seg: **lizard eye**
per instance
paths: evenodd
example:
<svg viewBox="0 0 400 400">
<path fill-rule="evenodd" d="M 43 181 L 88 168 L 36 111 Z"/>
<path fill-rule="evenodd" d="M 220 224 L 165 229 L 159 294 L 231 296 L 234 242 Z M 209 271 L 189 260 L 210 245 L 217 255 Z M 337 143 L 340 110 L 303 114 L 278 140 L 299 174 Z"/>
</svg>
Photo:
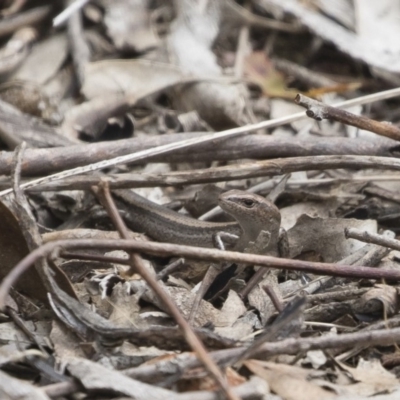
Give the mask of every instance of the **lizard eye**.
<svg viewBox="0 0 400 400">
<path fill-rule="evenodd" d="M 251 208 L 254 207 L 255 203 L 254 200 L 250 199 L 243 199 L 243 201 L 242 201 L 245 207 L 246 206 L 247 208 Z"/>
</svg>

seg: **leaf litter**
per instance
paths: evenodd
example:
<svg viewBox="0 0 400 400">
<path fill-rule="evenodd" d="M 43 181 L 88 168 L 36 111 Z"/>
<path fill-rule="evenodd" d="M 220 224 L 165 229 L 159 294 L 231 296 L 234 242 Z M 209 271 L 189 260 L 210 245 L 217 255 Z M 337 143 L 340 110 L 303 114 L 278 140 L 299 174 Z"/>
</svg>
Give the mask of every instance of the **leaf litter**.
<svg viewBox="0 0 400 400">
<path fill-rule="evenodd" d="M 211 2 L 190 0 L 169 2 L 141 0 L 46 2 L 40 0 L 32 4 L 23 0 L 1 4 L 0 97 L 1 189 L 14 188 L 14 194 L 1 197 L 0 268 L 0 312 L 1 397 L 12 399 L 115 398 L 230 398 L 328 399 L 397 398 L 400 377 L 398 295 L 400 243 L 396 240 L 399 220 L 398 107 L 399 57 L 397 35 L 398 8 L 394 0 L 375 2 L 272 0 Z M 220 193 L 233 189 L 257 193 L 275 202 L 281 213 L 280 249 L 266 254 L 277 258 L 263 259 L 270 268 L 260 280 L 249 287 L 261 266 L 259 258 L 245 267 L 238 262 L 227 264 L 192 248 L 182 260 L 183 247 L 168 248 L 169 236 L 157 237 L 164 250 L 149 250 L 154 241 L 151 230 L 134 230 L 137 223 L 117 200 L 120 216 L 134 232 L 122 228 L 108 198 L 109 190 L 136 190 L 173 218 L 188 217 L 226 223 L 233 220 L 216 207 Z M 151 156 L 152 149 L 217 132 L 248 126 L 252 132 Z M 22 192 L 17 187 L 32 177 L 40 177 L 82 166 L 80 176 L 48 181 Z M 145 159 L 93 171 L 92 163 L 149 149 Z M 249 258 L 267 249 L 272 234 L 267 231 L 246 249 Z M 222 271 L 199 300 L 200 285 L 210 267 Z M 272 128 L 250 128 L 256 123 L 300 113 L 300 117 L 274 124 Z M 326 107 L 351 99 L 358 101 L 346 110 Z M 16 265 L 28 259 L 32 266 L 19 277 Z M 67 15 L 52 28 L 52 21 L 64 9 Z M 271 160 L 269 171 L 253 161 Z M 362 96 L 377 93 L 366 105 Z M 11 278 L 17 282 L 7 289 Z"/>
</svg>

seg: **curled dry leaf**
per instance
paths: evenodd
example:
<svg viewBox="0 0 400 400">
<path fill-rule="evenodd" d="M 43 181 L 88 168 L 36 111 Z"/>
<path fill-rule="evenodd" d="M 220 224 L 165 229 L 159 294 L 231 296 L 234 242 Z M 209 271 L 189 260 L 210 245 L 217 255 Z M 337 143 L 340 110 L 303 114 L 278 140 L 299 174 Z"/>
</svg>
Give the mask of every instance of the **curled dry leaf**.
<svg viewBox="0 0 400 400">
<path fill-rule="evenodd" d="M 300 216 L 304 214 L 311 217 L 330 218 L 332 210 L 336 210 L 337 206 L 336 201 L 332 200 L 332 202 L 316 202 L 308 201 L 294 204 L 284 208 L 280 209 L 282 219 L 281 221 L 281 225 L 284 229 L 288 230 L 296 225 L 297 220 Z"/>
<path fill-rule="evenodd" d="M 70 330 L 65 328 L 61 321 L 56 319 L 52 321 L 52 328 L 49 337 L 53 345 L 54 353 L 59 359 L 75 357 L 84 357 L 84 351 L 81 345 L 81 340 Z"/>
<path fill-rule="evenodd" d="M 331 218 L 313 218 L 307 215 L 302 215 L 297 221 L 295 226 L 288 231 L 288 235 L 290 251 L 290 257 L 294 257 L 304 252 L 313 251 L 320 255 L 325 262 L 333 262 L 338 261 L 348 256 L 365 245 L 357 240 L 349 240 L 345 238 L 344 232 L 345 228 L 353 227 L 375 233 L 377 232 L 377 222 L 373 220 L 339 219 Z"/>
<path fill-rule="evenodd" d="M 189 79 L 194 80 L 194 75 L 186 74 L 178 67 L 169 64 L 144 60 L 108 60 L 98 62 L 88 63 L 85 70 L 85 77 L 82 89 L 83 94 L 89 99 L 101 96 L 105 98 L 111 95 L 125 95 L 130 97 L 133 102 L 140 98 L 157 92 L 161 90 Z"/>
<path fill-rule="evenodd" d="M 14 34 L 4 47 L 0 49 L 0 76 L 3 78 L 13 72 L 21 65 L 23 61 L 29 53 L 29 46 L 36 37 L 36 32 L 34 29 L 27 27 L 19 30 Z"/>
<path fill-rule="evenodd" d="M 4 322 L 0 324 L 0 342 L 13 344 L 14 343 L 18 343 L 17 349 L 24 349 L 29 348 L 30 344 L 27 340 L 26 334 L 23 332 L 17 329 L 14 322 Z M 36 338 L 37 343 L 40 343 L 43 347 L 48 345 L 47 339 L 50 332 L 50 323 L 47 321 L 25 321 L 24 324 L 26 329 L 34 333 Z M 0 361 L 1 367 L 5 364 L 14 361 L 11 359 L 4 359 L 7 350 L 3 348 L 3 351 L 1 355 Z M 17 356 L 14 349 L 12 356 Z"/>
<path fill-rule="evenodd" d="M 106 96 L 101 96 L 79 105 L 73 107 L 66 113 L 62 128 L 64 135 L 75 139 L 80 134 L 84 134 L 92 139 L 97 139 L 106 128 L 109 118 L 122 116 L 129 110 L 128 97 L 121 95 L 110 95 Z"/>
<path fill-rule="evenodd" d="M 49 38 L 38 43 L 34 46 L 30 54 L 21 66 L 12 77 L 17 80 L 23 80 L 37 83 L 38 84 L 44 84 L 58 72 L 61 66 L 65 61 L 68 55 L 68 45 L 65 33 L 58 35 L 52 35 Z"/>
<path fill-rule="evenodd" d="M 282 295 L 279 286 L 276 273 L 267 274 L 262 281 L 250 292 L 248 297 L 249 303 L 254 308 L 260 313 L 261 321 L 263 326 L 268 320 L 276 311 L 276 309 L 271 299 L 262 288 L 262 287 L 267 285 L 273 288 L 274 292 L 278 299 L 282 302 Z"/>
<path fill-rule="evenodd" d="M 396 288 L 387 285 L 381 284 L 376 284 L 375 287 L 370 290 L 363 295 L 357 303 L 357 307 L 356 308 L 353 306 L 354 311 L 361 313 L 370 313 L 379 312 L 382 316 L 382 311 L 388 317 L 392 316 L 397 313 L 398 309 L 398 294 Z"/>
<path fill-rule="evenodd" d="M 254 52 L 248 56 L 245 62 L 245 69 L 246 77 L 253 83 L 258 85 L 267 97 L 278 97 L 293 100 L 297 93 L 297 91 L 292 89 L 288 89 L 283 75 L 275 69 L 273 63 L 268 59 L 266 54 L 262 51 Z"/>
<path fill-rule="evenodd" d="M 361 358 L 356 368 L 350 367 L 343 363 L 339 362 L 339 365 L 346 371 L 351 374 L 352 378 L 358 383 L 346 386 L 351 392 L 358 395 L 367 397 L 375 395 L 382 392 L 392 392 L 398 385 L 398 381 L 395 375 L 383 368 L 379 360 L 375 359 L 369 360 L 365 360 Z"/>
<path fill-rule="evenodd" d="M 244 365 L 255 374 L 267 381 L 272 391 L 285 400 L 321 400 L 335 398 L 335 394 L 323 388 L 309 380 L 312 375 L 322 375 L 322 373 L 317 373 L 311 370 L 309 371 L 298 367 L 255 360 L 244 361 Z"/>
</svg>

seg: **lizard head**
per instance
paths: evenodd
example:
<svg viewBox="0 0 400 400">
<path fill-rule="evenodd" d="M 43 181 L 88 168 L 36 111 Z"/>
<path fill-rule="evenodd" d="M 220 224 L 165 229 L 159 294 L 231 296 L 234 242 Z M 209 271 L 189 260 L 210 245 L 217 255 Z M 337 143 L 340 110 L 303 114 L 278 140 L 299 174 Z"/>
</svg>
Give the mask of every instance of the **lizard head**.
<svg viewBox="0 0 400 400">
<path fill-rule="evenodd" d="M 237 190 L 232 190 L 219 195 L 219 204 L 221 208 L 235 218 L 238 222 L 243 230 L 247 235 L 249 241 L 255 241 L 262 230 L 270 232 L 270 233 L 278 238 L 281 219 L 280 211 L 273 203 L 261 196 L 243 191 Z"/>
</svg>

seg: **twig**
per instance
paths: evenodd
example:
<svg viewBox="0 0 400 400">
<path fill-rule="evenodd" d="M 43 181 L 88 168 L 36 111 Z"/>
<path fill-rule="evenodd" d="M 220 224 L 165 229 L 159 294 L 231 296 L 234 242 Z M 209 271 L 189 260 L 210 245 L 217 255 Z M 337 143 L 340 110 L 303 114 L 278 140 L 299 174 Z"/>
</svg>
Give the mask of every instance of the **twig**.
<svg viewBox="0 0 400 400">
<path fill-rule="evenodd" d="M 27 337 L 31 342 L 35 343 L 38 348 L 43 354 L 44 355 L 49 353 L 46 350 L 43 346 L 38 336 L 27 327 L 25 321 L 23 321 L 16 311 L 12 308 L 11 307 L 7 307 L 6 314 L 11 318 L 14 323 Z"/>
<path fill-rule="evenodd" d="M 151 158 L 152 162 L 198 162 L 229 161 L 247 158 L 247 159 L 262 160 L 277 158 L 328 155 L 362 155 L 390 157 L 398 152 L 398 142 L 383 138 L 379 138 L 375 141 L 339 137 L 315 138 L 313 140 L 297 138 L 278 138 L 265 135 L 248 135 L 243 137 L 236 137 L 229 140 L 202 144 L 196 147 L 196 151 L 177 150 L 171 154 L 165 153 Z M 65 138 L 52 134 L 42 129 L 35 128 L 34 135 L 46 135 L 46 142 L 60 147 L 46 148 L 30 148 L 26 150 L 21 173 L 26 176 L 41 176 L 84 165 L 156 147 L 210 134 L 205 132 L 183 133 L 177 133 L 173 135 L 147 136 L 120 140 L 77 145 L 73 144 L 66 145 Z M 12 152 L 1 152 L 0 157 L 0 174 L 9 175 L 12 161 Z M 13 135 L 18 135 L 29 143 L 30 137 L 19 133 L 19 125 L 12 130 Z M 0 118 L 8 121 L 6 113 L 1 111 L 3 107 L 0 101 Z M 32 131 L 31 124 L 27 119 L 26 123 Z M 144 159 L 133 164 L 145 163 Z M 36 145 L 38 141 L 32 141 L 32 145 Z"/>
<path fill-rule="evenodd" d="M 5 299 L 10 288 L 27 269 L 40 258 L 45 257 L 58 247 L 66 249 L 110 249 L 131 250 L 161 256 L 177 256 L 181 257 L 207 260 L 217 262 L 223 261 L 281 269 L 302 271 L 316 274 L 361 279 L 384 279 L 396 281 L 400 281 L 400 271 L 396 270 L 346 265 L 341 265 L 329 263 L 309 262 L 298 260 L 286 259 L 253 254 L 202 248 L 164 243 L 148 242 L 136 240 L 105 240 L 85 239 L 83 240 L 61 240 L 47 243 L 33 251 L 21 260 L 3 280 L 0 286 L 0 309 L 5 306 Z"/>
<path fill-rule="evenodd" d="M 242 299 L 245 299 L 254 288 L 263 278 L 267 273 L 267 270 L 263 268 L 259 268 L 250 279 L 245 286 L 240 292 L 239 294 Z M 264 289 L 270 297 L 272 302 L 273 302 L 275 307 L 279 312 L 279 306 L 278 308 L 271 297 L 271 294 L 266 290 Z"/>
<path fill-rule="evenodd" d="M 197 314 L 201 303 L 205 295 L 215 279 L 223 269 L 223 266 L 222 268 L 212 264 L 209 265 L 206 273 L 203 278 L 197 291 L 193 302 L 191 308 L 189 316 L 188 321 L 192 326 L 194 322 L 196 314 Z"/>
<path fill-rule="evenodd" d="M 286 339 L 278 342 L 264 343 L 257 353 L 256 358 L 265 360 L 268 357 L 281 354 L 296 354 L 312 350 L 344 348 L 350 348 L 355 346 L 364 344 L 369 346 L 378 345 L 389 345 L 400 341 L 400 328 L 395 328 L 387 329 L 381 321 L 379 329 L 361 331 L 354 333 L 345 333 L 334 336 L 328 336 L 304 338 L 296 338 Z M 199 362 L 193 357 L 187 354 L 181 354 L 171 361 L 162 361 L 155 364 L 130 368 L 124 371 L 127 376 L 148 382 L 155 382 L 160 381 L 167 375 L 169 379 L 173 374 L 175 379 L 179 378 L 180 374 L 174 371 L 185 371 L 199 367 Z M 228 365 L 231 361 L 239 356 L 245 349 L 242 347 L 233 349 L 215 351 L 210 353 L 214 360 L 221 365 Z M 168 368 L 171 362 L 175 368 Z"/>
<path fill-rule="evenodd" d="M 293 188 L 317 185 L 346 183 L 357 182 L 393 182 L 400 181 L 400 176 L 391 174 L 385 175 L 375 175 L 353 176 L 334 178 L 316 178 L 293 180 L 286 183 L 286 188 Z M 68 190 L 78 190 L 82 188 L 95 185 L 98 180 L 96 177 L 86 176 L 65 179 L 58 182 L 54 182 L 27 189 L 26 192 L 31 193 L 47 191 Z M 132 188 L 143 187 L 136 184 L 136 174 L 117 174 L 113 175 L 108 175 L 105 179 L 113 178 L 117 181 L 109 181 L 112 188 Z M 254 193 L 271 190 L 278 182 L 274 177 L 268 180 L 249 188 L 247 191 Z M 216 206 L 214 212 L 204 214 L 197 219 L 206 220 L 210 220 L 214 217 L 221 214 L 222 210 Z M 0 183 L 0 188 L 10 186 L 9 182 L 5 180 Z M 159 185 L 153 183 L 145 187 L 162 186 L 161 179 Z M 384 198 L 390 199 L 395 198 L 394 194 L 389 198 L 389 195 Z M 142 174 L 144 180 L 146 181 L 146 174 Z M 172 182 L 169 186 L 175 186 Z"/>
<path fill-rule="evenodd" d="M 358 298 L 367 292 L 371 288 L 361 288 L 355 287 L 349 289 L 339 290 L 331 292 L 322 293 L 307 295 L 307 303 L 310 305 L 314 305 L 324 303 L 335 302 L 339 302 L 349 300 L 355 297 Z"/>
<path fill-rule="evenodd" d="M 374 331 L 365 331 L 353 333 L 343 334 L 335 336 L 329 336 L 306 338 L 288 339 L 274 343 L 265 343 L 259 351 L 258 357 L 268 357 L 280 354 L 298 354 L 298 352 L 306 352 L 312 350 L 352 347 L 362 345 L 366 345 L 370 347 L 376 345 L 389 346 L 400 341 L 400 328 L 394 328 L 394 329 Z"/>
<path fill-rule="evenodd" d="M 156 276 L 157 278 L 157 280 L 161 280 L 165 278 L 166 276 L 170 275 L 174 272 L 179 269 L 183 266 L 185 262 L 184 258 L 180 258 L 174 261 L 173 261 L 162 269 Z"/>
<path fill-rule="evenodd" d="M 356 239 L 363 242 L 367 243 L 371 243 L 387 247 L 396 250 L 400 250 L 400 241 L 395 239 L 390 238 L 386 236 L 371 233 L 366 231 L 362 231 L 358 229 L 352 228 L 345 228 L 345 234 L 346 238 Z"/>
<path fill-rule="evenodd" d="M 49 15 L 52 9 L 52 5 L 46 5 L 27 10 L 27 11 L 13 15 L 9 17 L 1 19 L 0 26 L 0 37 L 6 36 L 13 33 L 17 30 L 23 27 L 28 26 L 32 26 L 39 23 Z"/>
<path fill-rule="evenodd" d="M 260 378 L 253 376 L 246 382 L 232 388 L 232 390 L 237 397 L 244 400 L 262 399 L 266 397 L 269 391 L 267 383 Z M 46 395 L 51 398 L 58 399 L 63 396 L 68 396 L 80 391 L 84 391 L 82 385 L 75 381 L 70 381 L 66 382 L 61 382 L 40 387 Z M 220 394 L 214 391 L 199 390 L 197 391 L 189 391 L 182 393 L 173 393 L 173 400 L 191 400 L 195 398 L 203 400 L 220 400 Z M 171 397 L 167 397 L 166 400 L 171 400 Z"/>
<path fill-rule="evenodd" d="M 295 99 L 296 103 L 306 108 L 307 110 L 306 115 L 318 121 L 325 119 L 336 121 L 348 125 L 354 126 L 358 128 L 373 132 L 379 135 L 400 141 L 400 129 L 393 124 L 373 120 L 364 116 L 360 116 L 349 112 L 336 107 L 333 107 L 300 94 L 298 94 Z"/>
<path fill-rule="evenodd" d="M 78 82 L 80 88 L 83 84 L 85 76 L 85 68 L 87 64 L 90 60 L 90 50 L 85 38 L 82 19 L 82 16 L 79 10 L 71 14 L 68 23 L 68 28 L 67 30 L 71 53 L 75 70 L 76 75 Z M 88 0 L 78 0 L 71 3 L 70 9 L 77 3 L 87 3 Z"/>
<path fill-rule="evenodd" d="M 26 148 L 26 142 L 22 142 L 15 150 L 15 162 L 12 173 L 13 193 L 14 191 L 15 200 L 12 204 L 21 232 L 26 242 L 27 246 L 30 251 L 34 251 L 41 247 L 42 241 L 31 210 L 29 206 L 25 195 L 20 186 L 20 175 L 24 152 Z M 36 279 L 40 279 L 43 286 L 38 282 L 30 282 L 30 288 L 26 290 L 34 289 L 36 297 L 42 300 L 46 299 L 46 295 L 43 296 L 43 291 L 51 292 L 51 285 L 47 277 L 48 265 L 44 259 L 41 259 L 35 266 L 37 273 Z M 21 249 L 22 253 L 24 251 L 22 247 Z"/>
<path fill-rule="evenodd" d="M 286 23 L 280 20 L 271 19 L 264 16 L 257 15 L 248 10 L 237 3 L 232 1 L 227 1 L 224 5 L 227 9 L 228 12 L 232 12 L 233 16 L 232 20 L 233 19 L 240 19 L 241 22 L 245 22 L 254 27 L 263 29 L 274 30 L 293 33 L 303 32 L 305 28 L 295 21 L 293 21 L 290 23 Z"/>
<path fill-rule="evenodd" d="M 71 17 L 71 15 L 79 10 L 89 2 L 89 0 L 77 0 L 73 2 L 65 9 L 53 19 L 53 27 L 57 27 L 63 23 L 69 18 Z"/>
<path fill-rule="evenodd" d="M 148 150 L 141 151 L 88 165 L 68 170 L 42 178 L 36 179 L 21 185 L 21 189 L 35 186 L 39 184 L 59 180 L 64 178 L 98 170 L 121 164 L 129 163 L 134 161 L 143 160 L 156 155 L 170 153 L 179 149 L 187 149 L 195 145 L 236 136 L 246 133 L 253 132 L 262 129 L 271 128 L 303 119 L 306 116 L 301 112 L 292 115 L 231 129 L 204 136 L 200 138 L 191 139 L 158 147 Z M 371 100 L 375 101 L 398 96 L 400 95 L 400 87 L 377 94 L 366 96 L 355 99 L 342 102 L 336 105 L 339 107 L 346 107 L 358 104 L 364 104 L 370 102 Z M 1 197 L 11 192 L 11 188 L 0 192 Z"/>
<path fill-rule="evenodd" d="M 274 289 L 271 285 L 264 285 L 262 288 L 266 293 L 269 297 L 275 308 L 278 312 L 282 312 L 282 311 L 284 308 L 284 306 L 279 299 Z"/>
<path fill-rule="evenodd" d="M 156 175 L 152 174 L 130 174 L 110 175 L 106 177 L 88 176 L 75 178 L 57 182 L 47 183 L 31 189 L 32 191 L 55 190 L 83 190 L 94 184 L 98 184 L 100 180 L 108 180 L 111 189 L 139 187 L 174 186 L 235 180 L 269 176 L 276 176 L 301 171 L 353 168 L 371 168 L 400 171 L 400 159 L 391 157 L 357 156 L 348 156 L 324 156 L 300 157 L 251 162 L 212 168 L 164 173 Z"/>
<path fill-rule="evenodd" d="M 70 381 L 60 382 L 44 386 L 41 388 L 48 397 L 57 399 L 61 397 L 76 393 L 83 390 L 82 384 L 74 380 Z"/>
<path fill-rule="evenodd" d="M 322 74 L 285 59 L 273 58 L 272 61 L 273 65 L 280 71 L 289 76 L 304 83 L 308 86 L 315 87 L 331 87 L 339 84 L 337 82 L 331 79 Z"/>
<path fill-rule="evenodd" d="M 59 257 L 66 259 L 72 259 L 72 260 L 76 259 L 93 261 L 101 263 L 111 263 L 125 265 L 129 265 L 129 260 L 125 258 L 108 256 L 97 254 L 78 253 L 78 252 L 71 253 L 71 252 L 64 251 L 59 254 Z"/>
</svg>

